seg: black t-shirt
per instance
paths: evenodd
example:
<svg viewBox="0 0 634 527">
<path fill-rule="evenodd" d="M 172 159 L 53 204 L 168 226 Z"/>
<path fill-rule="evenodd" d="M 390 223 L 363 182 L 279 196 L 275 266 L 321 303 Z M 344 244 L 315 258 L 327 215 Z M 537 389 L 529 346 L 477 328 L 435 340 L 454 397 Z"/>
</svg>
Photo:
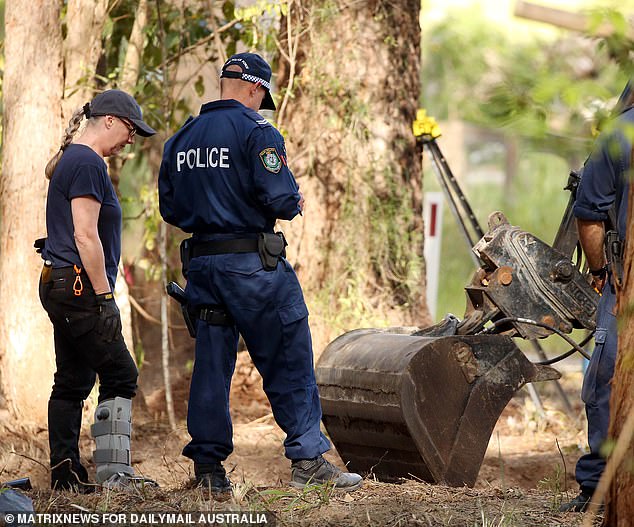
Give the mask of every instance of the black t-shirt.
<svg viewBox="0 0 634 527">
<path fill-rule="evenodd" d="M 73 198 L 91 196 L 101 203 L 101 207 L 98 220 L 98 231 L 104 252 L 106 273 L 112 290 L 114 290 L 121 250 L 121 238 L 122 218 L 121 207 L 107 172 L 107 167 L 102 157 L 88 146 L 77 144 L 72 144 L 67 147 L 58 164 L 51 179 L 48 190 L 46 210 L 47 242 L 42 257 L 52 262 L 53 267 L 82 266 L 75 240 L 71 204 Z"/>
</svg>

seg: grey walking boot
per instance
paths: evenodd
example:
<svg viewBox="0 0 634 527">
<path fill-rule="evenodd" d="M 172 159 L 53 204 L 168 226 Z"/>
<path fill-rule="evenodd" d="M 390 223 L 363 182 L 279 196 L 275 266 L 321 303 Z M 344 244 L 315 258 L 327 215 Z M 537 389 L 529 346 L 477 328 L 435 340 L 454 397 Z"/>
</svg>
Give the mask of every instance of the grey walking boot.
<svg viewBox="0 0 634 527">
<path fill-rule="evenodd" d="M 104 487 L 113 488 L 125 488 L 144 485 L 159 486 L 152 480 L 136 475 L 131 465 L 130 443 L 131 429 L 131 399 L 117 397 L 100 402 L 95 412 L 95 422 L 90 429 L 96 444 L 96 448 L 93 453 L 93 457 L 96 467 L 96 481 Z"/>
<path fill-rule="evenodd" d="M 303 488 L 307 485 L 314 484 L 320 484 L 332 482 L 335 489 L 349 492 L 360 488 L 362 484 L 362 477 L 355 473 L 350 473 L 344 472 L 326 460 L 321 455 L 313 459 L 293 460 L 291 466 L 291 479 L 290 486 L 297 488 Z"/>
</svg>

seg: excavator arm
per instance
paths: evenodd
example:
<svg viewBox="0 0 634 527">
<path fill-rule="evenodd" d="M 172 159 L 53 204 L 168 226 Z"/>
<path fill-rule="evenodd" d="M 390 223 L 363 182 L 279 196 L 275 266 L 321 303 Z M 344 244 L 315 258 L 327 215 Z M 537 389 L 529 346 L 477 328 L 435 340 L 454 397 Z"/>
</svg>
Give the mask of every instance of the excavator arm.
<svg viewBox="0 0 634 527">
<path fill-rule="evenodd" d="M 467 303 L 463 319 L 450 315 L 434 326 L 422 328 L 359 329 L 345 333 L 327 346 L 316 366 L 316 376 L 320 391 L 324 424 L 340 455 L 350 470 L 373 475 L 381 480 L 392 481 L 413 476 L 429 482 L 455 486 L 474 485 L 493 429 L 501 413 L 515 393 L 527 383 L 558 379 L 560 374 L 549 366 L 532 363 L 515 344 L 512 337 L 534 340 L 555 333 L 564 336 L 575 328 L 594 330 L 598 296 L 580 269 L 580 265 L 571 261 L 577 245 L 571 198 L 553 247 L 531 234 L 511 225 L 501 212 L 490 214 L 486 234 L 480 227 L 436 142 L 437 129 L 428 124 L 417 129 L 433 158 L 448 201 L 472 250 L 474 259 L 478 266 L 469 284 L 465 287 Z"/>
<path fill-rule="evenodd" d="M 569 258 L 532 235 L 510 225 L 502 213 L 496 212 L 489 217 L 489 230 L 472 248 L 481 263 L 467 288 L 467 307 L 463 320 L 449 315 L 437 325 L 424 328 L 359 329 L 346 333 L 328 345 L 316 367 L 324 424 L 341 457 L 352 471 L 372 474 L 379 479 L 390 481 L 414 476 L 429 482 L 455 486 L 474 485 L 495 423 L 513 395 L 526 383 L 558 379 L 560 374 L 551 367 L 532 363 L 515 344 L 512 337 L 543 338 L 555 332 L 568 334 L 574 328 L 593 329 L 598 296 Z M 495 327 L 495 335 L 486 330 Z"/>
</svg>

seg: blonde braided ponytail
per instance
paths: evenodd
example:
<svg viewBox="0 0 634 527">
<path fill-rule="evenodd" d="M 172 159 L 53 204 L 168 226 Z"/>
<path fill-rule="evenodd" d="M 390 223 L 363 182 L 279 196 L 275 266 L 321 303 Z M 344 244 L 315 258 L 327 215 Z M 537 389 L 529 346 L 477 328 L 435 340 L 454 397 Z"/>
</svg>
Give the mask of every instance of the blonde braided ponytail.
<svg viewBox="0 0 634 527">
<path fill-rule="evenodd" d="M 68 145 L 71 144 L 73 138 L 80 126 L 83 117 L 90 118 L 90 107 L 88 102 L 85 106 L 79 109 L 74 112 L 65 131 L 60 148 L 52 158 L 48 162 L 45 169 L 45 173 L 47 180 L 51 179 L 55 169 Z"/>
</svg>

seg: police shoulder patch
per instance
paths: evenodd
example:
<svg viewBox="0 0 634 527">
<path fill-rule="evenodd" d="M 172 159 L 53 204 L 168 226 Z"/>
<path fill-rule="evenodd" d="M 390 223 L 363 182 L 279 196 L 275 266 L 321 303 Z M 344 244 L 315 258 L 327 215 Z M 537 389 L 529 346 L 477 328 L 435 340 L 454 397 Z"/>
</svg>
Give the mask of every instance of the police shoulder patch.
<svg viewBox="0 0 634 527">
<path fill-rule="evenodd" d="M 270 147 L 265 149 L 260 152 L 259 156 L 265 169 L 273 173 L 279 173 L 281 169 L 282 163 L 279 155 L 274 147 Z"/>
</svg>

